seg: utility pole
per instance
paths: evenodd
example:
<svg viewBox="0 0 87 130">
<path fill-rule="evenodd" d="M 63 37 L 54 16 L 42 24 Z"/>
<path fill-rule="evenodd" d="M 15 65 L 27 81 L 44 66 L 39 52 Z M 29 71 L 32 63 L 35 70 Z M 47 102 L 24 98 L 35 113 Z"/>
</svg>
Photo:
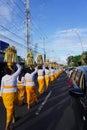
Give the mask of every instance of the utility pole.
<svg viewBox="0 0 87 130">
<path fill-rule="evenodd" d="M 45 40 L 48 38 L 46 37 L 42 37 L 43 42 L 43 46 L 44 56 L 44 63 L 46 60 L 46 56 L 45 45 Z"/>
<path fill-rule="evenodd" d="M 29 50 L 30 41 L 30 13 L 29 4 L 29 0 L 25 0 L 26 10 L 26 36 L 27 48 L 27 53 L 30 49 Z"/>
</svg>

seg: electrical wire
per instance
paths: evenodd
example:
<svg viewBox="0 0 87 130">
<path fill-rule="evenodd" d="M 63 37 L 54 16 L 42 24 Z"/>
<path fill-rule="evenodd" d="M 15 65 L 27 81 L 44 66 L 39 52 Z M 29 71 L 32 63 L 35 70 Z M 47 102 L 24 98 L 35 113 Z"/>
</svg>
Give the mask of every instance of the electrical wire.
<svg viewBox="0 0 87 130">
<path fill-rule="evenodd" d="M 25 42 L 26 42 L 24 39 L 13 32 L 10 31 L 10 30 L 5 27 L 1 25 L 0 26 L 1 27 L 12 34 L 21 39 Z"/>
<path fill-rule="evenodd" d="M 0 32 L 0 36 L 1 36 L 9 40 L 9 41 L 13 42 L 17 45 L 21 46 L 25 48 L 27 48 L 27 47 L 20 43 L 6 36 L 1 33 Z"/>
</svg>

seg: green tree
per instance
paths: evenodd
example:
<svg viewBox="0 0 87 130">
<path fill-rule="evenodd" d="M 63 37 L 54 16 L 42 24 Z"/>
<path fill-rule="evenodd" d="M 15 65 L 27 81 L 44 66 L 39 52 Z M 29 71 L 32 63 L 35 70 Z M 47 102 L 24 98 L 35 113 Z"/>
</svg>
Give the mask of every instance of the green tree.
<svg viewBox="0 0 87 130">
<path fill-rule="evenodd" d="M 73 56 L 69 56 L 67 59 L 67 63 L 70 67 L 73 59 Z"/>
<path fill-rule="evenodd" d="M 81 61 L 83 65 L 87 65 L 87 52 L 83 52 L 85 53 L 82 53 Z"/>
<path fill-rule="evenodd" d="M 74 56 L 73 59 L 73 65 L 71 66 L 79 66 L 80 63 L 81 65 L 80 61 L 81 59 L 81 55 L 77 55 L 79 56 Z"/>
</svg>

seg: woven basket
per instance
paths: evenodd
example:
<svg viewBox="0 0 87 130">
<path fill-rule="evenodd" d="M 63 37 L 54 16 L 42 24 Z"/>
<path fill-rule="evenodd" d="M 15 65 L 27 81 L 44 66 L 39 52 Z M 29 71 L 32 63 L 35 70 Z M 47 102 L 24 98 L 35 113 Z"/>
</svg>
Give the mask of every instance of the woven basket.
<svg viewBox="0 0 87 130">
<path fill-rule="evenodd" d="M 17 62 L 17 52 L 14 46 L 9 46 L 5 51 L 4 61 L 7 62 L 14 63 L 12 62 Z"/>
<path fill-rule="evenodd" d="M 43 60 L 42 55 L 38 55 L 37 59 L 37 63 L 38 65 L 43 64 Z"/>
<path fill-rule="evenodd" d="M 29 66 L 34 64 L 33 54 L 30 50 L 30 52 L 28 52 L 26 59 L 26 65 Z"/>
</svg>

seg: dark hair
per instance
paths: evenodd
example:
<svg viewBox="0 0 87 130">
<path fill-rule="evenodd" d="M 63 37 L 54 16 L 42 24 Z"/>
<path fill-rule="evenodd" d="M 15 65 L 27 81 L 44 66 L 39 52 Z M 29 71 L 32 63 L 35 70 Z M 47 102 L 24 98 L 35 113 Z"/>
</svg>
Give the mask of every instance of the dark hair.
<svg viewBox="0 0 87 130">
<path fill-rule="evenodd" d="M 49 69 L 48 65 L 47 67 L 44 68 Z"/>
<path fill-rule="evenodd" d="M 5 74 L 11 75 L 13 72 L 10 68 L 6 65 L 4 69 Z"/>
<path fill-rule="evenodd" d="M 40 66 L 39 64 L 38 69 L 42 69 L 43 68 L 41 64 Z"/>
<path fill-rule="evenodd" d="M 35 69 L 30 67 L 26 67 L 28 68 L 25 68 L 25 73 L 30 73 L 30 74 L 35 71 Z"/>
<path fill-rule="evenodd" d="M 21 72 L 18 78 L 19 80 L 20 82 L 21 80 L 21 78 L 25 75 L 26 71 L 26 69 L 24 67 L 21 71 Z"/>
</svg>

